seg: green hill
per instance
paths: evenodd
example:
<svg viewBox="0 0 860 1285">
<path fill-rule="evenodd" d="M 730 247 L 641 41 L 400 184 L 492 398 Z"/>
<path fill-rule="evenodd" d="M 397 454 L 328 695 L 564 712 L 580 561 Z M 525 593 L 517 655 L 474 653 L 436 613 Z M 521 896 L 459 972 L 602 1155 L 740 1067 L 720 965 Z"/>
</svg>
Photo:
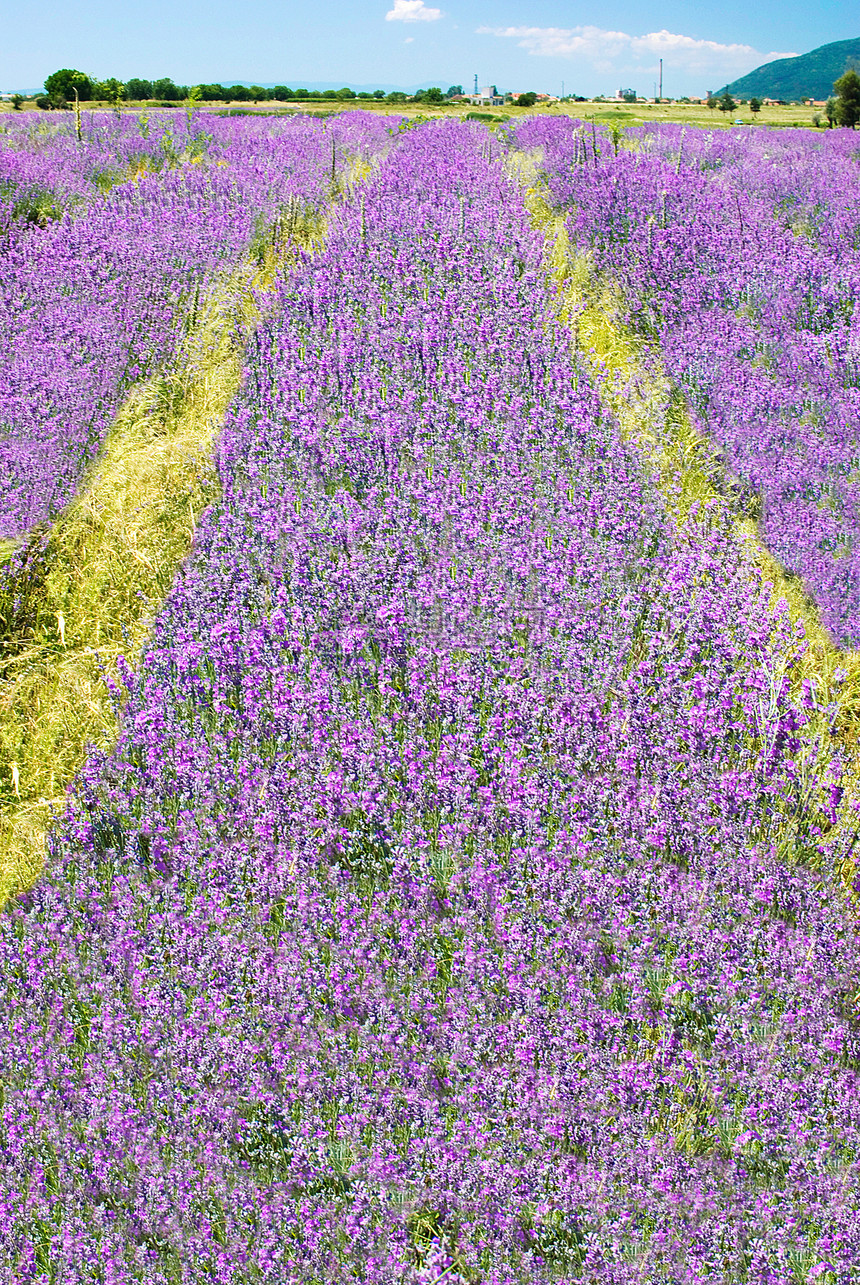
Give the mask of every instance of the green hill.
<svg viewBox="0 0 860 1285">
<path fill-rule="evenodd" d="M 763 65 L 724 87 L 735 98 L 764 97 L 794 101 L 807 97 L 822 100 L 833 94 L 833 84 L 848 68 L 855 67 L 860 68 L 860 37 L 827 44 L 800 56 L 777 60 Z"/>
</svg>

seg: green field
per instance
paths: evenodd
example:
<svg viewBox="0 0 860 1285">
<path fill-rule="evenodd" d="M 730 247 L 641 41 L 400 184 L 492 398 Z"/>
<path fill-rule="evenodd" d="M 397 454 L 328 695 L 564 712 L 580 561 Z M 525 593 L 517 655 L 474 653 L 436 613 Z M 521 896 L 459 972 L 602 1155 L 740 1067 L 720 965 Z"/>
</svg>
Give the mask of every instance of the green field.
<svg viewBox="0 0 860 1285">
<path fill-rule="evenodd" d="M 737 121 L 774 127 L 816 127 L 813 118 L 817 111 L 826 126 L 823 110 L 801 104 L 784 106 L 764 107 L 755 117 L 746 106 L 740 106 L 735 112 L 726 114 L 699 104 L 664 103 L 660 104 L 586 101 L 581 103 L 570 102 L 525 108 L 509 106 L 498 108 L 483 108 L 460 104 L 440 107 L 409 103 L 398 105 L 366 100 L 335 102 L 320 99 L 286 103 L 262 103 L 257 106 L 246 102 L 207 104 L 204 111 L 238 111 L 269 115 L 330 111 L 364 110 L 402 116 L 463 116 L 471 112 L 492 121 L 534 115 L 539 116 L 561 114 L 602 123 L 618 122 L 626 126 L 638 126 L 650 121 L 685 123 L 696 127 L 727 128 Z M 134 112 L 148 108 L 149 104 L 128 102 L 122 110 Z M 106 104 L 86 103 L 83 110 L 110 110 Z M 23 111 L 39 111 L 34 101 L 24 103 Z M 2 102 L 0 112 L 13 112 L 12 103 Z M 178 101 L 170 110 L 183 111 L 183 104 Z"/>
</svg>

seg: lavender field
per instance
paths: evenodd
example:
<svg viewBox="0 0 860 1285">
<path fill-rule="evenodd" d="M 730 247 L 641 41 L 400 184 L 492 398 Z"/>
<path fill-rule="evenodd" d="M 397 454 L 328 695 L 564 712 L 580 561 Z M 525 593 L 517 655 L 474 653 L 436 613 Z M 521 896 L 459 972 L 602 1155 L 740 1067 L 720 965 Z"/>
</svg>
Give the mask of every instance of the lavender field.
<svg viewBox="0 0 860 1285">
<path fill-rule="evenodd" d="M 804 131 L 702 132 L 668 126 L 634 131 L 635 145 L 615 152 L 607 137 L 596 165 L 589 135 L 567 120 L 526 121 L 515 136 L 521 147 L 541 149 L 544 173 L 553 202 L 567 214 L 572 235 L 622 287 L 628 320 L 644 333 L 657 337 L 665 366 L 686 392 L 692 409 L 715 444 L 742 501 L 759 520 L 762 539 L 783 565 L 804 582 L 835 642 L 849 649 L 860 645 L 860 311 L 860 175 L 857 144 L 845 130 L 821 140 Z"/>
<path fill-rule="evenodd" d="M 123 659 L 114 748 L 90 750 L 50 831 L 43 877 L 8 901 L 0 926 L 0 1280 L 45 1285 L 216 1282 L 512 1285 L 516 1282 L 852 1284 L 860 1271 L 860 976 L 854 861 L 858 830 L 853 729 L 835 685 L 810 674 L 804 628 L 774 596 L 736 519 L 754 513 L 763 545 L 797 579 L 838 649 L 858 642 L 857 555 L 858 159 L 846 137 L 647 131 L 624 140 L 547 117 L 495 136 L 479 124 L 406 122 L 354 113 L 329 120 L 187 122 L 172 128 L 104 118 L 80 144 L 68 122 L 45 138 L 19 128 L 1 136 L 0 530 L 11 546 L 0 574 L 13 626 L 21 568 L 86 482 L 125 396 L 179 359 L 201 297 L 236 265 L 267 253 L 279 266 L 244 351 L 243 377 L 216 439 L 217 496 L 202 515 L 141 653 Z M 720 465 L 725 502 L 680 511 L 606 404 L 554 293 L 545 236 L 532 223 L 513 162 L 524 155 L 596 281 L 613 283 L 628 327 L 663 365 Z M 325 230 L 315 247 L 295 238 L 296 210 Z M 0 806 L 20 792 L 3 761 Z"/>
</svg>

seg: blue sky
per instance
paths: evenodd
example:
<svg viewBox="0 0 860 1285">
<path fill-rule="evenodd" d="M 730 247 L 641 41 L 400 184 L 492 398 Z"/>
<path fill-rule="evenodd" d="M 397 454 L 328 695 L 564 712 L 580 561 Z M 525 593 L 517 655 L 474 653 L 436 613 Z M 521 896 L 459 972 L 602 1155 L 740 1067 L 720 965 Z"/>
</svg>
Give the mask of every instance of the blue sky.
<svg viewBox="0 0 860 1285">
<path fill-rule="evenodd" d="M 828 42 L 860 36 L 860 7 L 845 0 L 729 0 L 707 5 L 669 0 L 613 0 L 591 5 L 560 0 L 273 0 L 150 0 L 145 4 L 108 0 L 41 0 L 35 8 L 16 0 L 0 0 L 0 90 L 37 87 L 52 70 L 70 65 L 97 77 L 170 76 L 180 83 L 239 80 L 299 84 L 322 81 L 358 85 L 472 84 L 473 76 L 506 89 L 556 92 L 611 93 L 621 86 L 651 95 L 661 54 L 664 62 L 664 94 L 675 97 L 715 88 L 774 57 L 803 52 Z"/>
</svg>

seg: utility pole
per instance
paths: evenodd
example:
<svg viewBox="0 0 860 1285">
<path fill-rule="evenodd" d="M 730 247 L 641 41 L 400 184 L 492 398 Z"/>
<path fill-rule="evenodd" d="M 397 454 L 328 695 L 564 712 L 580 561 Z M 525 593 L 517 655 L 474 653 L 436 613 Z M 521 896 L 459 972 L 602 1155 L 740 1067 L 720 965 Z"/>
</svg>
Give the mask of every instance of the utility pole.
<svg viewBox="0 0 860 1285">
<path fill-rule="evenodd" d="M 663 85 L 663 61 L 660 57 L 659 64 L 659 100 L 662 101 L 663 91 L 662 87 Z"/>
</svg>

